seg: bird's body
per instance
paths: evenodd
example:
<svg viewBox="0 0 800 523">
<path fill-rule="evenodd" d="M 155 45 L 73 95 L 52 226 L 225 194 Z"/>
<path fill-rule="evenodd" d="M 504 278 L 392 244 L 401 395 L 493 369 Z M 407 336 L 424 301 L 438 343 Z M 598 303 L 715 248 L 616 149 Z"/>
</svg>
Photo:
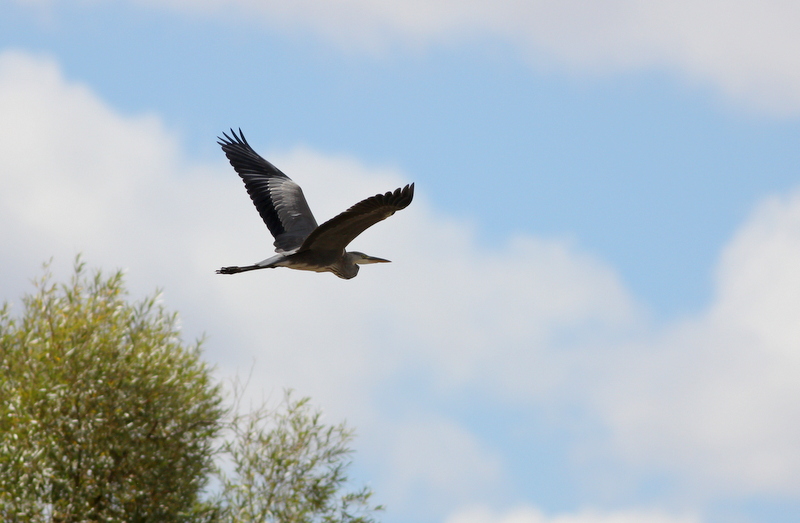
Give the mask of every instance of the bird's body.
<svg viewBox="0 0 800 523">
<path fill-rule="evenodd" d="M 231 274 L 265 268 L 283 267 L 318 272 L 331 272 L 344 279 L 350 279 L 357 275 L 360 264 L 388 262 L 389 260 L 374 257 L 355 251 L 345 251 L 346 246 L 364 230 L 409 205 L 413 198 L 414 184 L 365 199 L 332 219 L 318 226 L 299 186 L 277 168 L 257 154 L 249 145 L 240 130 L 238 135 L 231 129 L 233 137 L 224 134 L 219 143 L 233 167 L 243 180 L 253 203 L 275 239 L 276 255 L 253 265 L 224 267 L 216 271 L 221 274 Z"/>
</svg>

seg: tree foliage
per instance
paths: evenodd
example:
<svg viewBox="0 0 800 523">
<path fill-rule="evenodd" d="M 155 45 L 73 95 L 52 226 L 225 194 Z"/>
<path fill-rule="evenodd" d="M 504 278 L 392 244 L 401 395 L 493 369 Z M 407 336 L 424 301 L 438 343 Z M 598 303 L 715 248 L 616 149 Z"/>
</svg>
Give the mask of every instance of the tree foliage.
<svg viewBox="0 0 800 523">
<path fill-rule="evenodd" d="M 341 493 L 348 480 L 346 473 L 352 452 L 349 447 L 354 433 L 343 423 L 332 427 L 321 423 L 321 411 L 311 409 L 308 398 L 295 400 L 289 390 L 280 409 L 274 410 L 263 407 L 247 414 L 235 415 L 229 427 L 234 436 L 224 443 L 223 450 L 230 461 L 232 475 L 221 473 L 222 491 L 218 501 L 225 522 L 242 523 L 269 521 L 285 523 L 373 523 L 372 513 L 383 508 L 369 505 L 372 491 L 366 487 L 354 492 Z"/>
<path fill-rule="evenodd" d="M 213 467 L 214 443 L 223 413 L 220 390 L 213 384 L 208 366 L 199 359 L 199 345 L 186 346 L 180 341 L 175 315 L 166 313 L 153 296 L 133 304 L 128 303 L 120 271 L 106 278 L 99 271 L 90 276 L 78 260 L 69 285 L 53 284 L 49 273 L 35 282 L 36 292 L 23 298 L 24 310 L 21 319 L 12 318 L 6 305 L 0 317 L 0 520 L 5 521 L 126 521 L 180 521 L 188 519 L 198 507 L 198 497 Z"/>
</svg>

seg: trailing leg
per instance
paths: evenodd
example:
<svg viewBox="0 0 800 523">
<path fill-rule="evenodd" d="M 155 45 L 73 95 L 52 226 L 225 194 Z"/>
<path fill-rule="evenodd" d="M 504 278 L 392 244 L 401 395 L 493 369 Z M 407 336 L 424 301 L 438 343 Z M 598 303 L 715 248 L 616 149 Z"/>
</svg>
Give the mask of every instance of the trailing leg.
<svg viewBox="0 0 800 523">
<path fill-rule="evenodd" d="M 266 268 L 258 265 L 252 265 L 248 266 L 242 266 L 244 267 L 234 266 L 222 267 L 215 272 L 218 274 L 234 274 L 242 272 L 264 268 Z"/>
</svg>

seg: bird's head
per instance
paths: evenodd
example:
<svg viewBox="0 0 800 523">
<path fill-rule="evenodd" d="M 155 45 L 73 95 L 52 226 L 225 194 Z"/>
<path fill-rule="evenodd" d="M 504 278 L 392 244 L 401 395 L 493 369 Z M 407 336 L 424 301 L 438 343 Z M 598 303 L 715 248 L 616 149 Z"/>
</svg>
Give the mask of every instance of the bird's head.
<svg viewBox="0 0 800 523">
<path fill-rule="evenodd" d="M 331 269 L 338 277 L 345 279 L 350 279 L 355 277 L 359 271 L 358 265 L 362 264 L 385 263 L 391 262 L 388 260 L 370 256 L 360 252 L 354 251 L 344 253 L 343 263 L 333 265 Z"/>
<path fill-rule="evenodd" d="M 356 264 L 363 264 L 386 263 L 390 263 L 390 261 L 382 258 L 375 257 L 356 251 L 351 251 L 347 253 L 355 265 Z"/>
</svg>

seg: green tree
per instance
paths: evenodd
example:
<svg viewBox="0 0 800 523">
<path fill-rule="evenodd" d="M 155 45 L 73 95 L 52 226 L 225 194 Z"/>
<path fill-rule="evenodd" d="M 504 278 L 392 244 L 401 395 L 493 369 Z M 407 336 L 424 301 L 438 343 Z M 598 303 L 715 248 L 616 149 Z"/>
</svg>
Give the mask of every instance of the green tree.
<svg viewBox="0 0 800 523">
<path fill-rule="evenodd" d="M 288 390 L 281 409 L 273 410 L 263 407 L 255 411 L 235 416 L 229 426 L 234 435 L 224 445 L 222 450 L 228 459 L 233 474 L 221 474 L 222 489 L 217 501 L 223 520 L 227 523 L 274 522 L 287 523 L 369 523 L 375 521 L 372 515 L 384 507 L 371 505 L 372 490 L 366 487 L 353 492 L 343 492 L 349 480 L 346 474 L 352 452 L 349 446 L 354 433 L 344 423 L 330 427 L 320 422 L 321 412 L 311 408 L 308 397 L 296 401 Z"/>
<path fill-rule="evenodd" d="M 105 277 L 98 271 L 90 276 L 78 259 L 69 285 L 52 284 L 50 272 L 35 282 L 36 292 L 23 298 L 24 310 L 20 319 L 13 319 L 6 304 L 0 312 L 0 517 L 1 521 L 104 522 L 182 521 L 194 518 L 200 508 L 199 496 L 213 467 L 215 437 L 220 431 L 223 412 L 219 387 L 213 383 L 208 366 L 199 359 L 199 344 L 185 346 L 180 339 L 175 315 L 166 313 L 154 296 L 133 304 L 128 303 L 121 272 Z"/>
</svg>

